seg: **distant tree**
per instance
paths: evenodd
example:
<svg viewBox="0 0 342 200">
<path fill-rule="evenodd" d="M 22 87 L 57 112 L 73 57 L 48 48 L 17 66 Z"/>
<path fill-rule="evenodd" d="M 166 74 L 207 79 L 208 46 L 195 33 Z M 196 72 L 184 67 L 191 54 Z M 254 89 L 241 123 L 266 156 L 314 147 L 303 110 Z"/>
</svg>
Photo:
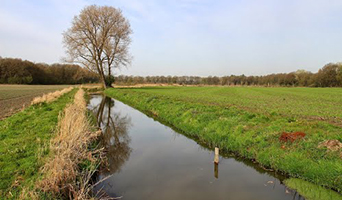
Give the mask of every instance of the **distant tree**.
<svg viewBox="0 0 342 200">
<path fill-rule="evenodd" d="M 229 77 L 227 76 L 225 76 L 221 78 L 221 85 L 229 85 Z"/>
<path fill-rule="evenodd" d="M 79 15 L 74 17 L 72 24 L 72 27 L 62 34 L 65 36 L 63 41 L 67 49 L 70 61 L 82 64 L 84 66 L 88 69 L 99 74 L 103 87 L 106 88 L 110 83 L 106 82 L 106 77 L 112 78 L 112 69 L 129 65 L 131 61 L 131 57 L 128 50 L 131 40 L 130 36 L 132 32 L 129 21 L 123 16 L 121 10 L 115 8 L 110 6 L 100 6 L 92 5 L 84 8 Z"/>
<path fill-rule="evenodd" d="M 284 81 L 284 85 L 287 86 L 296 86 L 297 84 L 297 82 L 296 78 L 295 73 L 292 72 L 292 73 L 285 74 L 284 77 L 285 78 Z"/>
<path fill-rule="evenodd" d="M 337 78 L 338 84 L 341 88 L 342 86 L 342 63 L 337 63 L 338 66 L 337 71 L 337 75 L 336 80 Z"/>
<path fill-rule="evenodd" d="M 323 87 L 334 87 L 339 85 L 337 78 L 338 76 L 338 72 L 339 66 L 338 64 L 330 63 L 326 65 L 321 69 L 319 70 L 317 74 L 317 78 L 318 86 Z"/>
<path fill-rule="evenodd" d="M 310 72 L 305 70 L 297 70 L 295 73 L 295 77 L 297 82 L 299 86 L 308 86 L 312 85 L 312 75 L 314 75 Z"/>
<path fill-rule="evenodd" d="M 1 59 L 0 62 L 0 69 L 1 67 L 0 74 L 0 82 L 2 83 L 17 84 L 29 84 L 32 82 L 33 78 L 28 69 L 34 65 L 32 62 L 27 61 L 23 61 L 20 59 L 12 59 L 8 58 L 6 59 Z"/>
</svg>

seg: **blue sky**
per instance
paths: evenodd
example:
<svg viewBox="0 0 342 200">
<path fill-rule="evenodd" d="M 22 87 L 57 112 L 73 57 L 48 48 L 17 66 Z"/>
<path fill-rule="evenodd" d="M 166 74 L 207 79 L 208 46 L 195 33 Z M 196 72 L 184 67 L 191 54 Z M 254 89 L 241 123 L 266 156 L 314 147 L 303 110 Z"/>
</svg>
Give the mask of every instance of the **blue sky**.
<svg viewBox="0 0 342 200">
<path fill-rule="evenodd" d="M 324 65 L 330 62 L 337 62 L 342 61 L 342 0 L 218 0 L 214 1 L 204 0 L 103 0 L 99 1 L 81 0 L 0 0 L 0 57 L 17 57 L 37 62 L 55 63 L 60 61 L 65 54 L 62 42 L 62 32 L 71 26 L 72 17 L 77 15 L 84 6 L 92 4 L 113 6 L 121 9 L 130 22 L 134 32 L 132 36 L 131 52 L 134 58 L 131 66 L 127 69 L 117 70 L 115 74 L 138 75 L 193 75 L 206 76 L 213 75 L 220 76 L 233 74 L 260 75 L 282 72 L 290 72 L 299 69 L 304 69 L 315 72 Z"/>
</svg>

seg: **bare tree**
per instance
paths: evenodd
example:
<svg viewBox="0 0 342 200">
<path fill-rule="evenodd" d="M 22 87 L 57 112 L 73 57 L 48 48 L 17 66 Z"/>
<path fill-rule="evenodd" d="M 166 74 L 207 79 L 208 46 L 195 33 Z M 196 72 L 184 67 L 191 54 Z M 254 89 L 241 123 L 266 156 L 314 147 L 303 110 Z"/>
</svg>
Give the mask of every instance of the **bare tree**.
<svg viewBox="0 0 342 200">
<path fill-rule="evenodd" d="M 111 85 L 111 83 L 106 82 L 106 77 L 112 78 L 112 72 L 114 68 L 118 68 L 129 65 L 131 61 L 131 57 L 128 50 L 131 42 L 130 36 L 132 32 L 129 21 L 122 15 L 122 11 L 113 7 L 107 6 L 100 6 L 92 5 L 84 8 L 77 17 L 75 16 L 72 22 L 72 26 L 67 31 L 63 33 L 64 38 L 63 43 L 67 49 L 67 53 L 69 56 L 69 61 L 81 64 L 82 65 L 91 71 L 98 73 L 104 88 Z"/>
</svg>

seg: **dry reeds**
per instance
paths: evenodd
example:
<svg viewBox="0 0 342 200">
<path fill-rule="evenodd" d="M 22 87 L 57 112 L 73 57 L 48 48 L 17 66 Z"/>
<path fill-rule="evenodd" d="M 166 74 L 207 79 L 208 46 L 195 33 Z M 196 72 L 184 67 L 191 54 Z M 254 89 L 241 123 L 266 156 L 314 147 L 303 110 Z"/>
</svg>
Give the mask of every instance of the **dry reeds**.
<svg viewBox="0 0 342 200">
<path fill-rule="evenodd" d="M 88 199 L 89 190 L 88 183 L 94 171 L 89 170 L 86 172 L 80 170 L 78 165 L 86 160 L 95 163 L 95 159 L 93 157 L 94 151 L 89 150 L 90 143 L 96 139 L 100 132 L 92 132 L 86 113 L 86 102 L 84 98 L 84 89 L 79 89 L 75 96 L 74 102 L 66 107 L 63 114 L 59 118 L 59 129 L 56 137 L 51 140 L 50 148 L 53 153 L 53 158 L 46 163 L 42 169 L 42 173 L 44 174 L 44 178 L 38 184 L 38 188 L 46 192 L 49 192 L 56 195 L 62 195 L 66 196 L 70 199 Z"/>
<path fill-rule="evenodd" d="M 38 200 L 39 198 L 39 197 L 37 193 L 37 192 L 29 190 L 29 189 L 24 187 L 21 192 L 19 198 L 21 200 Z"/>
<path fill-rule="evenodd" d="M 65 88 L 61 90 L 53 92 L 46 94 L 42 95 L 44 96 L 37 97 L 32 100 L 31 105 L 42 103 L 44 102 L 49 103 L 56 100 L 64 94 L 65 94 L 69 92 L 74 88 L 72 87 L 67 87 L 69 88 Z"/>
<path fill-rule="evenodd" d="M 98 84 L 88 84 L 84 85 L 81 85 L 81 88 L 88 89 L 99 89 L 103 88 L 103 86 Z"/>
</svg>

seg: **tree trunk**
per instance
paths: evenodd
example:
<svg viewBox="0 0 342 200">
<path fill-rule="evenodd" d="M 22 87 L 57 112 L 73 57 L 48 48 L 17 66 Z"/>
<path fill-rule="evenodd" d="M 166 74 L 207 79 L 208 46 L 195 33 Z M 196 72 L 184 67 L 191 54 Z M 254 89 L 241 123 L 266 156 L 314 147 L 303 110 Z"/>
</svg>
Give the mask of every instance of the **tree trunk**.
<svg viewBox="0 0 342 200">
<path fill-rule="evenodd" d="M 105 76 L 102 74 L 100 75 L 102 84 L 104 89 L 107 89 L 106 81 L 105 80 Z"/>
<path fill-rule="evenodd" d="M 109 64 L 108 67 L 108 75 L 110 78 L 111 81 L 111 68 Z M 111 82 L 109 86 L 109 88 L 110 88 L 114 87 L 112 86 L 114 83 L 115 82 Z"/>
</svg>

